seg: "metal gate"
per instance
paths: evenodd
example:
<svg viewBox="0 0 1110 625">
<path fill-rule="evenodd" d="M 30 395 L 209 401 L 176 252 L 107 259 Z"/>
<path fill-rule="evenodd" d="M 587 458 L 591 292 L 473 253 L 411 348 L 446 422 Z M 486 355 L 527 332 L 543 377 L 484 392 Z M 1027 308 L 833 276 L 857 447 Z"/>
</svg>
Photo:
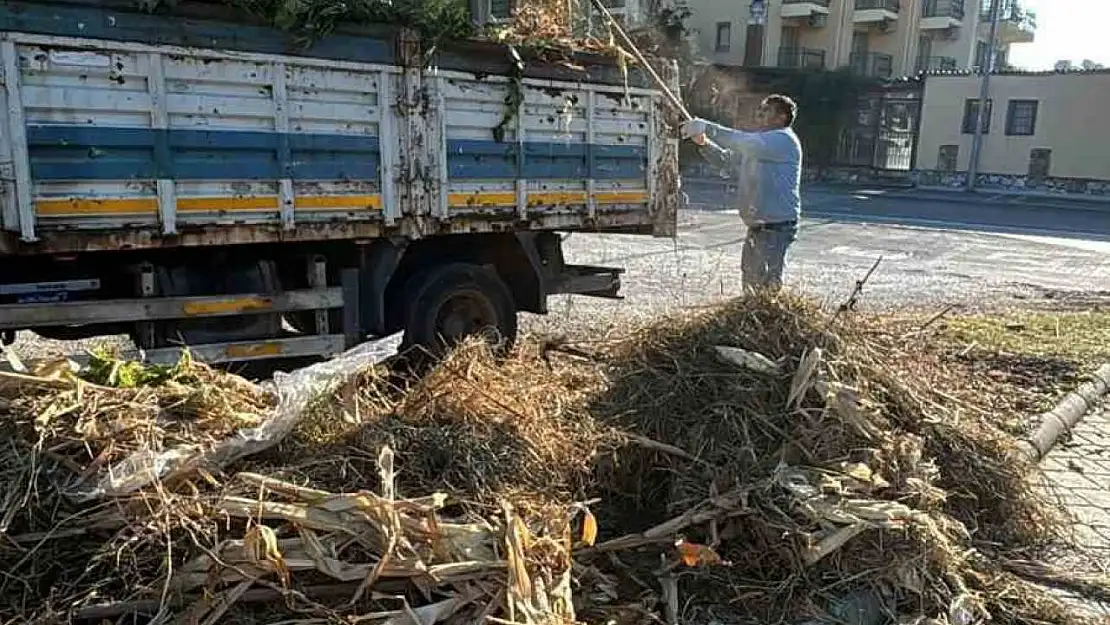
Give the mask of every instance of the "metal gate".
<svg viewBox="0 0 1110 625">
<path fill-rule="evenodd" d="M 908 171 L 912 168 L 921 109 L 921 91 L 903 91 L 872 93 L 861 98 L 855 114 L 841 131 L 836 157 L 836 165 L 868 167 L 885 170 Z"/>
</svg>

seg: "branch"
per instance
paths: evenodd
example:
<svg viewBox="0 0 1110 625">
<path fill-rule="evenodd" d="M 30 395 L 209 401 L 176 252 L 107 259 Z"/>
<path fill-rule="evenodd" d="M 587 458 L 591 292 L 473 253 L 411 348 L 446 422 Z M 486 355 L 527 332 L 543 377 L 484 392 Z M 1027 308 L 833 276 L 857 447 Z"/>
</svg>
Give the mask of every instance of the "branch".
<svg viewBox="0 0 1110 625">
<path fill-rule="evenodd" d="M 840 305 L 836 312 L 825 327 L 827 331 L 839 318 L 842 313 L 849 311 L 854 311 L 864 287 L 878 268 L 884 258 L 881 255 L 875 262 L 862 279 L 857 280 L 855 285 L 850 295 L 846 301 Z"/>
</svg>

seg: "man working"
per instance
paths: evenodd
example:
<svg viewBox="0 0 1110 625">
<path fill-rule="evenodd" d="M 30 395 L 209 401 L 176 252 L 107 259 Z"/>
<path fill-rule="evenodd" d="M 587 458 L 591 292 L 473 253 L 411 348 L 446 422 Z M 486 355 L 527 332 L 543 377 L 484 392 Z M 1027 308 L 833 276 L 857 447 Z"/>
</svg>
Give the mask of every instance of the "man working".
<svg viewBox="0 0 1110 625">
<path fill-rule="evenodd" d="M 701 119 L 691 120 L 684 125 L 683 135 L 699 145 L 701 154 L 714 165 L 739 176 L 739 212 L 748 230 L 742 253 L 742 281 L 746 290 L 760 288 L 777 290 L 781 285 L 786 253 L 797 234 L 797 224 L 800 214 L 800 187 L 802 152 L 799 140 L 792 128 L 797 112 L 796 102 L 785 96 L 772 94 L 762 102 L 757 112 L 757 121 L 761 129 L 753 132 L 732 129 Z"/>
</svg>

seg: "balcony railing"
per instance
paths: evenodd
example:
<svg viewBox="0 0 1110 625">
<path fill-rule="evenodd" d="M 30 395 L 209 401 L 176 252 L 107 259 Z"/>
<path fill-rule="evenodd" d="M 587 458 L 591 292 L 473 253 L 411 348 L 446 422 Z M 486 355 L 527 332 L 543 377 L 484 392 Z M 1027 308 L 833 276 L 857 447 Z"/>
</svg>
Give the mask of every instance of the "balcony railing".
<svg viewBox="0 0 1110 625">
<path fill-rule="evenodd" d="M 1000 12 L 1001 20 L 1013 23 L 1020 29 L 1030 31 L 1035 31 L 1037 27 L 1036 13 L 1024 8 L 1019 0 L 1002 0 L 1000 3 Z M 989 22 L 992 16 L 991 9 L 991 0 L 981 0 L 981 5 L 980 12 L 983 17 L 983 22 Z"/>
<path fill-rule="evenodd" d="M 853 72 L 860 75 L 885 78 L 889 78 L 893 73 L 893 56 L 889 54 L 879 53 L 854 53 L 850 55 L 850 66 Z"/>
<path fill-rule="evenodd" d="M 814 4 L 822 6 L 827 8 L 830 7 L 830 0 L 783 0 L 783 4 Z"/>
<path fill-rule="evenodd" d="M 896 13 L 900 11 L 901 5 L 900 0 L 855 0 L 855 10 L 884 10 Z"/>
<path fill-rule="evenodd" d="M 778 54 L 778 66 L 785 68 L 823 69 L 826 65 L 826 50 L 798 47 L 780 47 Z"/>
<path fill-rule="evenodd" d="M 1021 9 L 1020 7 L 1008 14 L 1003 14 L 1003 18 L 1015 24 L 1020 30 L 1034 32 L 1037 30 L 1037 25 L 1036 14 L 1032 11 Z"/>
<path fill-rule="evenodd" d="M 950 17 L 962 20 L 965 16 L 965 4 L 964 0 L 927 0 L 923 5 L 923 17 Z"/>
<path fill-rule="evenodd" d="M 917 72 L 954 71 L 958 69 L 958 63 L 957 58 L 941 56 L 931 56 L 933 57 L 918 58 L 916 66 Z"/>
</svg>

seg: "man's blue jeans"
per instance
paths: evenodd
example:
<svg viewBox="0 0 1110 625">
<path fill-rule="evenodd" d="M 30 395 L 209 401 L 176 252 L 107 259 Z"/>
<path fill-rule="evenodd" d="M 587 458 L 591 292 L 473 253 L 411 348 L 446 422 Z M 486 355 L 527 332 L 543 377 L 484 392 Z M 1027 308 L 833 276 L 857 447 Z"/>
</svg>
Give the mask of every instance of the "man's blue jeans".
<svg viewBox="0 0 1110 625">
<path fill-rule="evenodd" d="M 797 222 L 783 222 L 779 223 L 750 226 L 742 250 L 742 272 L 743 288 L 747 290 L 766 289 L 777 290 L 781 287 L 786 255 L 789 247 L 797 237 Z"/>
</svg>

